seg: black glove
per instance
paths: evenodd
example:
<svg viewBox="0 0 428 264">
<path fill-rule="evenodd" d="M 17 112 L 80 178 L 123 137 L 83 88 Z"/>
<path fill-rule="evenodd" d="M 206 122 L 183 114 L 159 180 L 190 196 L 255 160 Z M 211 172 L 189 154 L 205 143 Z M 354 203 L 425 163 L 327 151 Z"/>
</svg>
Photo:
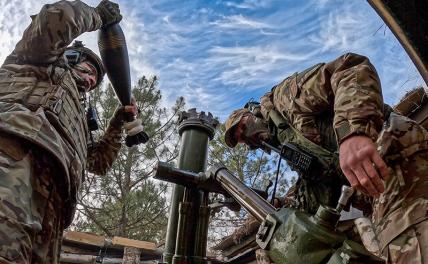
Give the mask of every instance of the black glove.
<svg viewBox="0 0 428 264">
<path fill-rule="evenodd" d="M 96 12 L 100 15 L 101 18 L 103 23 L 103 27 L 120 22 L 122 18 L 122 16 L 120 13 L 119 5 L 108 0 L 102 0 L 99 5 L 95 8 Z"/>
</svg>

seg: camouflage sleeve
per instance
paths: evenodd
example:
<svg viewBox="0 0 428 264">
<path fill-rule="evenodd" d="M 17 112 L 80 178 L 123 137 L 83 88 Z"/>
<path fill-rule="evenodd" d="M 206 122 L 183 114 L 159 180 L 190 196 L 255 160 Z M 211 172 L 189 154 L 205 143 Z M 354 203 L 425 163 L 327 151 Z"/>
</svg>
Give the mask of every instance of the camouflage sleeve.
<svg viewBox="0 0 428 264">
<path fill-rule="evenodd" d="M 334 117 L 333 124 L 337 142 L 341 143 L 344 139 L 353 134 L 365 134 L 375 140 L 383 122 L 383 102 L 379 78 L 374 67 L 366 57 L 355 54 L 348 53 L 327 64 L 318 64 L 300 73 L 295 74 L 287 78 L 277 85 L 273 92 L 272 101 L 276 109 L 288 119 L 295 128 L 302 132 L 305 137 L 316 143 L 321 143 L 321 137 L 315 120 L 329 111 L 334 111 Z"/>
<path fill-rule="evenodd" d="M 306 70 L 301 73 L 297 73 L 285 79 L 274 88 L 273 93 L 272 100 L 276 110 L 284 116 L 292 126 L 301 132 L 308 139 L 318 144 L 321 143 L 321 137 L 316 124 L 316 118 L 329 108 L 328 100 L 332 97 L 328 94 L 332 94 L 331 90 L 325 82 L 321 82 L 320 78 L 325 78 L 325 76 L 316 77 L 321 72 L 320 70 L 324 64 L 318 64 Z"/>
<path fill-rule="evenodd" d="M 13 53 L 17 56 L 19 60 L 25 63 L 38 64 L 47 64 L 56 61 L 58 57 L 62 55 L 66 47 L 77 37 L 85 32 L 97 30 L 102 26 L 102 21 L 95 9 L 80 1 L 73 1 L 71 2 L 63 0 L 52 4 L 47 4 L 43 6 L 39 14 L 32 16 L 32 22 L 24 32 L 22 39 L 18 42 Z"/>
<path fill-rule="evenodd" d="M 121 115 L 122 111 L 118 108 L 115 113 L 112 119 L 110 120 L 109 125 L 105 133 L 101 139 L 93 145 L 88 148 L 88 163 L 88 171 L 95 174 L 100 175 L 105 175 L 110 168 L 117 157 L 121 147 L 121 142 L 123 134 L 123 119 Z"/>
<path fill-rule="evenodd" d="M 272 109 L 274 109 L 274 106 L 272 102 L 273 93 L 272 92 L 268 92 L 261 97 L 260 102 L 261 113 L 264 119 L 267 120 L 269 119 L 269 114 Z"/>
<path fill-rule="evenodd" d="M 334 119 L 333 123 L 337 141 L 339 144 L 345 139 L 351 135 L 358 134 L 363 134 L 369 136 L 375 141 L 382 127 L 383 121 L 383 99 L 380 81 L 377 73 L 374 67 L 366 57 L 355 54 L 348 53 L 327 64 L 322 72 L 327 76 L 331 75 L 331 87 L 334 94 Z"/>
</svg>

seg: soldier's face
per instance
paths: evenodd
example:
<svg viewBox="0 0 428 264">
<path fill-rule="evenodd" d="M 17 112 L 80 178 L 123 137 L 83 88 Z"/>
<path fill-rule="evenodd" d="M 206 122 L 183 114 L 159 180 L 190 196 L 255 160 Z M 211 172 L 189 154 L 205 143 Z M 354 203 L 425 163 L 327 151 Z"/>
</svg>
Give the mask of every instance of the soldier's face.
<svg viewBox="0 0 428 264">
<path fill-rule="evenodd" d="M 244 143 L 245 141 L 245 139 L 243 137 L 243 136 L 245 129 L 245 125 L 249 118 L 249 116 L 243 116 L 240 121 L 237 125 L 235 129 L 234 130 L 234 137 L 238 143 Z"/>
<path fill-rule="evenodd" d="M 82 61 L 84 62 L 79 63 L 72 68 L 75 73 L 80 79 L 81 80 L 77 80 L 77 84 L 87 92 L 89 91 L 96 86 L 97 82 L 97 71 L 94 65 L 91 63 L 87 61 Z"/>
<path fill-rule="evenodd" d="M 233 136 L 238 143 L 244 143 L 251 147 L 260 147 L 260 140 L 269 140 L 269 135 L 268 131 L 267 126 L 260 118 L 258 118 L 251 114 L 249 114 L 242 117 L 240 121 L 235 128 Z"/>
</svg>

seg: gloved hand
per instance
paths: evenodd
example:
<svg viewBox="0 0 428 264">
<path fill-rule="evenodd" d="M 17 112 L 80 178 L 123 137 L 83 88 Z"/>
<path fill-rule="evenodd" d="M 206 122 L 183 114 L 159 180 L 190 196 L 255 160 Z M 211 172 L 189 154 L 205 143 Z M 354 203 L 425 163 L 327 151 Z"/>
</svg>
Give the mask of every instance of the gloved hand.
<svg viewBox="0 0 428 264">
<path fill-rule="evenodd" d="M 125 116 L 130 113 L 134 116 L 136 116 L 138 112 L 138 110 L 135 99 L 132 96 L 131 100 L 131 104 L 129 105 L 124 106 L 120 106 L 116 109 L 114 114 L 110 121 L 110 125 L 112 125 L 118 128 L 121 128 L 124 124 L 125 118 L 126 120 Z"/>
<path fill-rule="evenodd" d="M 127 135 L 129 136 L 133 136 L 145 130 L 143 128 L 141 119 L 136 119 L 133 121 L 129 122 L 125 122 L 123 126 Z"/>
<path fill-rule="evenodd" d="M 123 106 L 119 106 L 115 111 L 112 117 L 109 122 L 110 126 L 121 129 L 124 123 L 125 107 Z"/>
<path fill-rule="evenodd" d="M 101 18 L 103 23 L 103 27 L 120 22 L 122 20 L 122 16 L 120 13 L 119 5 L 108 0 L 102 0 L 99 5 L 95 8 L 96 12 L 100 15 Z"/>
</svg>

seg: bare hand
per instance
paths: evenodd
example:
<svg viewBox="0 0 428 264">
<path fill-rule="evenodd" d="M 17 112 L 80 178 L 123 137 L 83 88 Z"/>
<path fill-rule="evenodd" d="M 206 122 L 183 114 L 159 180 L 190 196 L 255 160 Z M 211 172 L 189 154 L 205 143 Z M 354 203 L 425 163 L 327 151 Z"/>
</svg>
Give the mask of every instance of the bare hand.
<svg viewBox="0 0 428 264">
<path fill-rule="evenodd" d="M 366 136 L 356 135 L 348 138 L 343 141 L 339 148 L 339 157 L 341 169 L 350 183 L 352 187 L 366 194 L 377 197 L 384 191 L 384 186 L 382 180 L 388 178 L 389 174 L 387 166 L 379 154 L 372 139 Z"/>
</svg>

